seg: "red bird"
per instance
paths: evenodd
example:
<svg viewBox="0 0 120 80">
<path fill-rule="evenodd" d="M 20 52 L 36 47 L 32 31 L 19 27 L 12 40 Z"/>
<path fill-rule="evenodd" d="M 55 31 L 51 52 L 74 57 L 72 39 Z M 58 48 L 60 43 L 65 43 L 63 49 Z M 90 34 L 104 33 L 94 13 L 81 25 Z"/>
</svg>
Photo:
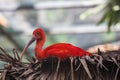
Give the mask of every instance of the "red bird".
<svg viewBox="0 0 120 80">
<path fill-rule="evenodd" d="M 91 55 L 91 54 L 84 50 L 80 48 L 70 44 L 66 43 L 57 43 L 47 47 L 48 48 L 42 49 L 42 48 L 44 44 L 46 39 L 45 34 L 43 30 L 39 28 L 35 29 L 33 33 L 32 38 L 27 45 L 26 45 L 21 54 L 21 60 L 26 50 L 31 44 L 32 43 L 36 40 L 36 45 L 34 50 L 36 58 L 39 59 L 48 58 L 46 57 L 53 56 L 58 57 L 62 59 L 73 56 L 78 56 L 82 57 L 83 56 L 87 56 Z"/>
</svg>

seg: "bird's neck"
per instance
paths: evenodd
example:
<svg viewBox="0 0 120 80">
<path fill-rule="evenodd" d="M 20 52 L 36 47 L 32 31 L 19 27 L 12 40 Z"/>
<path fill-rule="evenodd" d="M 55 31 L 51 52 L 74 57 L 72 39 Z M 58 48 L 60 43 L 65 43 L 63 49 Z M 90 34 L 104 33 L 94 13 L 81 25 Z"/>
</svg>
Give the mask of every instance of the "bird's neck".
<svg viewBox="0 0 120 80">
<path fill-rule="evenodd" d="M 36 46 L 37 50 L 42 50 L 42 48 L 45 42 L 45 40 L 37 40 L 36 42 Z"/>
<path fill-rule="evenodd" d="M 41 52 L 43 52 L 42 48 L 45 42 L 45 38 L 44 40 L 37 40 L 36 43 L 35 52 L 35 56 L 38 58 L 42 58 L 43 57 L 43 53 Z"/>
</svg>

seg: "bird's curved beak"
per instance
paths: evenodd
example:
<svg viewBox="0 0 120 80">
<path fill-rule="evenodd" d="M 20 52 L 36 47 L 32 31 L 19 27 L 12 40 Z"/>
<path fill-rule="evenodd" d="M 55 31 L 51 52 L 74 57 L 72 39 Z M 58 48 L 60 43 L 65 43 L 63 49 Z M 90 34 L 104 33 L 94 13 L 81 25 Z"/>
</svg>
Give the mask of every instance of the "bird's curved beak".
<svg viewBox="0 0 120 80">
<path fill-rule="evenodd" d="M 28 43 L 29 44 L 26 44 L 22 52 L 21 51 L 20 60 L 21 61 L 23 56 L 25 53 L 25 52 L 30 45 L 35 41 L 35 37 L 33 36 Z"/>
</svg>

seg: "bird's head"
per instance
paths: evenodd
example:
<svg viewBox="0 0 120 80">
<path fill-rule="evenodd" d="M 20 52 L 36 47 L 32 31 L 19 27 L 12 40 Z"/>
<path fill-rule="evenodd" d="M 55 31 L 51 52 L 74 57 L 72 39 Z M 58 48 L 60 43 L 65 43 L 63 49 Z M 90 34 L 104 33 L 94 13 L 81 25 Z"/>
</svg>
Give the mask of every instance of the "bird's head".
<svg viewBox="0 0 120 80">
<path fill-rule="evenodd" d="M 24 48 L 22 52 L 20 58 L 20 62 L 25 52 L 30 45 L 36 40 L 45 41 L 45 34 L 43 30 L 39 28 L 38 28 L 34 30 L 32 36 L 32 37 L 28 43 Z"/>
<path fill-rule="evenodd" d="M 36 40 L 39 40 L 44 38 L 45 36 L 45 34 L 43 30 L 39 28 L 38 28 L 34 30 L 33 33 L 32 37 Z"/>
</svg>

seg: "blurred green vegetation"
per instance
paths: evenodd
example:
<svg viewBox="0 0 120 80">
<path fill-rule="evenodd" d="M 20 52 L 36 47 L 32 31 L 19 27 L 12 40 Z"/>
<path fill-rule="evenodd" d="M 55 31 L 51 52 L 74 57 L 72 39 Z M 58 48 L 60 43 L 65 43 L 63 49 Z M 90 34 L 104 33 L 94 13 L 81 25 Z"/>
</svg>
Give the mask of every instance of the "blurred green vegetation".
<svg viewBox="0 0 120 80">
<path fill-rule="evenodd" d="M 116 27 L 114 26 L 120 25 L 120 0 L 106 0 L 108 1 L 101 3 L 103 4 L 100 4 L 93 8 L 91 8 L 84 12 L 80 15 L 80 19 L 84 20 L 85 19 L 86 19 L 91 16 L 96 14 L 101 13 L 102 15 L 101 19 L 99 20 L 97 24 L 100 25 L 98 24 L 103 24 L 103 23 L 107 24 L 108 32 L 112 31 L 111 30 L 111 27 Z"/>
<path fill-rule="evenodd" d="M 104 14 L 100 21 L 97 23 L 100 24 L 106 22 L 108 27 L 108 31 L 110 31 L 112 26 L 113 26 L 113 27 L 119 23 L 120 23 L 120 0 L 107 0 L 106 6 L 103 8 L 104 12 Z"/>
</svg>

